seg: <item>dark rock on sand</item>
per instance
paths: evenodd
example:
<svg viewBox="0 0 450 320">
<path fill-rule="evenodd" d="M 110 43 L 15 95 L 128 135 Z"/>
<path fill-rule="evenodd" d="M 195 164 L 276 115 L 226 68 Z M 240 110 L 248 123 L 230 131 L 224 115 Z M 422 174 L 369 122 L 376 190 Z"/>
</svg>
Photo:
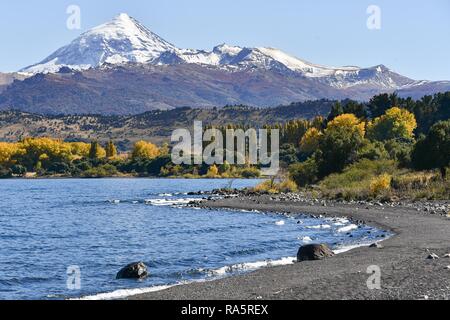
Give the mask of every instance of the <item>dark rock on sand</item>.
<svg viewBox="0 0 450 320">
<path fill-rule="evenodd" d="M 377 242 L 378 243 L 375 243 L 369 246 L 371 248 L 382 249 L 384 248 L 381 244 Z"/>
<path fill-rule="evenodd" d="M 311 245 L 306 245 L 301 247 L 298 252 L 297 257 L 298 262 L 307 261 L 321 260 L 325 258 L 331 257 L 335 255 L 333 252 L 327 245 L 323 244 L 309 244 Z"/>
<path fill-rule="evenodd" d="M 439 256 L 437 254 L 433 253 L 432 253 L 426 258 L 429 260 L 435 260 L 439 259 Z"/>
<path fill-rule="evenodd" d="M 117 273 L 116 279 L 142 279 L 147 277 L 148 275 L 148 270 L 146 265 L 142 262 L 135 262 L 137 263 L 132 263 L 126 266 Z"/>
</svg>

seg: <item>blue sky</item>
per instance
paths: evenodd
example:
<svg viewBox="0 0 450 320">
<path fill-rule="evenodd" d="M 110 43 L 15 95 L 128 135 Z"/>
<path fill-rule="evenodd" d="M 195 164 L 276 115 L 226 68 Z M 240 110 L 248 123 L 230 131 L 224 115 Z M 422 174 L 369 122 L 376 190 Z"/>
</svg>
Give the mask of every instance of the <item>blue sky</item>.
<svg viewBox="0 0 450 320">
<path fill-rule="evenodd" d="M 216 45 L 224 42 L 244 46 L 272 46 L 314 63 L 337 66 L 356 65 L 365 67 L 383 64 L 398 72 L 415 79 L 450 80 L 450 0 L 421 1 L 417 0 L 347 0 L 343 1 L 323 0 L 243 0 L 239 1 L 185 0 L 162 1 L 146 0 L 70 0 L 42 0 L 38 1 L 20 0 L 2 0 L 0 4 L 0 71 L 14 71 L 41 60 L 58 48 L 68 43 L 84 31 L 109 20 L 119 13 L 125 12 L 139 20 L 153 31 L 179 47 L 209 50 Z M 66 28 L 66 8 L 73 3 L 81 8 L 82 30 L 70 30 Z M 366 25 L 369 16 L 366 12 L 369 5 L 378 5 L 381 10 L 381 30 L 369 30 Z"/>
</svg>

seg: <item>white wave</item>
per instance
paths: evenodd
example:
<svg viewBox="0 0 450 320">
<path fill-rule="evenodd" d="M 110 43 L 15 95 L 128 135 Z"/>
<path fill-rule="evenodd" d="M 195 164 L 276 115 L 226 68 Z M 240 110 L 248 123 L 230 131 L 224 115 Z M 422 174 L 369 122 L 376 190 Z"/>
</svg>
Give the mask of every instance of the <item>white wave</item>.
<svg viewBox="0 0 450 320">
<path fill-rule="evenodd" d="M 259 268 L 272 267 L 286 265 L 294 264 L 297 258 L 291 257 L 286 257 L 278 260 L 270 260 L 245 263 L 222 267 L 214 270 L 209 271 L 210 275 L 221 276 L 237 272 L 240 272 L 261 269 Z"/>
<path fill-rule="evenodd" d="M 277 221 L 275 224 L 278 226 L 284 226 L 286 222 L 282 220 L 281 221 Z"/>
<path fill-rule="evenodd" d="M 164 194 L 159 194 L 160 197 L 172 197 L 173 195 L 169 193 L 162 193 Z"/>
<path fill-rule="evenodd" d="M 318 225 L 316 226 L 308 226 L 305 228 L 310 229 L 329 229 L 332 227 L 329 225 Z"/>
<path fill-rule="evenodd" d="M 326 219 L 329 221 L 335 223 L 333 224 L 337 226 L 342 225 L 346 225 L 350 223 L 350 221 L 346 218 L 332 218 L 330 219 Z"/>
<path fill-rule="evenodd" d="M 311 237 L 307 236 L 304 237 L 300 240 L 304 242 L 304 243 L 308 243 L 313 241 Z"/>
<path fill-rule="evenodd" d="M 195 198 L 184 198 L 182 199 L 149 199 L 145 200 L 145 204 L 149 205 L 158 206 L 171 206 L 188 204 L 193 201 L 197 201 L 201 199 Z"/>
<path fill-rule="evenodd" d="M 358 229 L 358 226 L 354 224 L 352 224 L 341 228 L 337 230 L 337 232 L 342 233 L 344 233 L 349 232 L 353 230 Z"/>
<path fill-rule="evenodd" d="M 108 300 L 121 299 L 132 296 L 137 295 L 144 294 L 161 291 L 177 286 L 182 284 L 177 284 L 175 285 L 166 285 L 158 286 L 147 288 L 123 289 L 122 289 L 107 293 L 102 293 L 84 297 L 73 299 L 69 300 Z"/>
<path fill-rule="evenodd" d="M 119 200 L 108 200 L 109 203 L 114 204 L 119 204 L 122 202 Z"/>
<path fill-rule="evenodd" d="M 368 247 L 372 244 L 366 243 L 362 243 L 358 244 L 345 246 L 342 246 L 335 249 L 332 251 L 336 254 L 341 254 L 352 250 L 358 248 L 364 247 Z"/>
<path fill-rule="evenodd" d="M 241 210 L 237 210 L 238 212 L 245 213 L 260 213 L 260 211 L 255 209 L 254 210 L 250 210 L 242 209 Z"/>
</svg>

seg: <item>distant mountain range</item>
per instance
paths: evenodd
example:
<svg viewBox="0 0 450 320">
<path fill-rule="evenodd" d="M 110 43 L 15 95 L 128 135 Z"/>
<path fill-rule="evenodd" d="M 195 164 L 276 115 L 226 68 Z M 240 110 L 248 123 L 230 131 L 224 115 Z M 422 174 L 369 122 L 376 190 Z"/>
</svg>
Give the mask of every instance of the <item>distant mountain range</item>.
<svg viewBox="0 0 450 320">
<path fill-rule="evenodd" d="M 242 104 L 261 107 L 275 106 L 292 102 L 321 99 L 345 99 L 366 100 L 377 93 L 396 92 L 401 96 L 420 97 L 427 94 L 450 90 L 450 82 L 415 81 L 392 71 L 383 65 L 365 68 L 351 66 L 338 68 L 318 65 L 299 59 L 274 48 L 247 48 L 222 44 L 210 51 L 181 49 L 163 39 L 126 14 L 121 14 L 109 22 L 84 33 L 67 46 L 61 48 L 39 63 L 22 69 L 18 74 L 0 75 L 0 110 L 15 109 L 42 114 L 83 114 L 87 113 L 124 115 L 135 114 L 157 109 L 169 109 L 186 106 L 195 107 L 210 107 L 231 104 Z"/>
</svg>

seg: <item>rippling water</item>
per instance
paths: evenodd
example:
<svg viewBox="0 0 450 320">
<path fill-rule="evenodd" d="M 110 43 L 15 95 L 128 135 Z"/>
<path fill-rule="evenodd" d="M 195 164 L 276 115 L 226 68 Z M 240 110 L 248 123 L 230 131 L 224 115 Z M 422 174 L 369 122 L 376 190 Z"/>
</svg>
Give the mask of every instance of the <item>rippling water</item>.
<svg viewBox="0 0 450 320">
<path fill-rule="evenodd" d="M 311 241 L 328 243 L 335 248 L 362 243 L 367 243 L 382 235 L 382 231 L 366 227 L 357 228 L 343 219 L 330 220 L 314 219 L 305 217 L 289 218 L 280 215 L 220 210 L 201 210 L 181 207 L 192 198 L 187 192 L 227 187 L 228 180 L 161 180 L 139 179 L 101 179 L 94 180 L 0 180 L 0 299 L 58 299 L 89 296 L 125 289 L 146 288 L 214 278 L 254 269 L 268 264 L 269 259 L 273 265 L 289 263 L 300 245 Z M 144 261 L 150 268 L 151 276 L 144 281 L 115 280 L 115 275 L 123 266 L 136 261 Z M 81 271 L 81 289 L 71 290 L 67 288 L 67 270 L 68 266 L 78 266 Z M 235 180 L 232 186 L 240 188 L 256 185 L 257 180 Z"/>
</svg>

